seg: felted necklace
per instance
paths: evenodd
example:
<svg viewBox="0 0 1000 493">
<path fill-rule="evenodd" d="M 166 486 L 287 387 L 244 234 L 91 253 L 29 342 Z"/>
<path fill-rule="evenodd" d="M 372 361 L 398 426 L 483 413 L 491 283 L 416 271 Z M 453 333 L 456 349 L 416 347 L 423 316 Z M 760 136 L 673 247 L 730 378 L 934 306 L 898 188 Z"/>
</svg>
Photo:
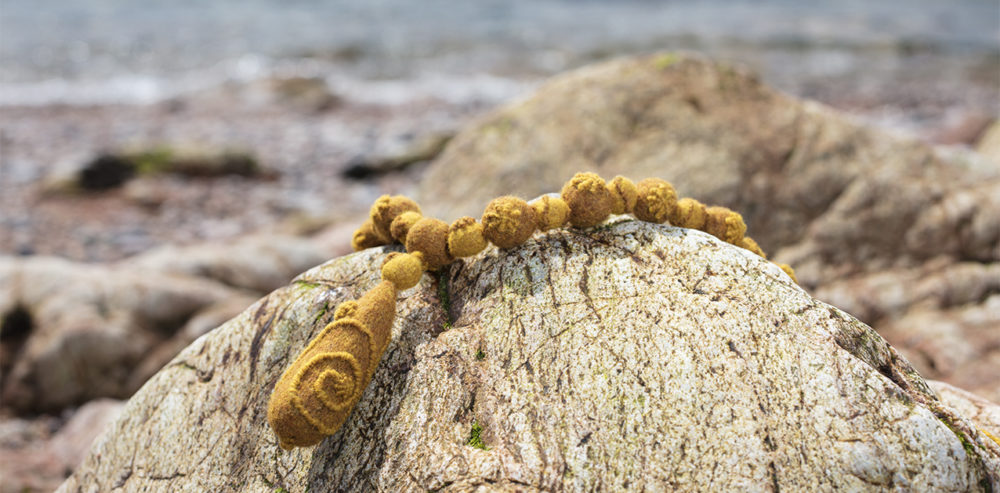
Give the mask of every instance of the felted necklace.
<svg viewBox="0 0 1000 493">
<path fill-rule="evenodd" d="M 401 196 L 382 196 L 372 206 L 369 219 L 353 235 L 352 246 L 356 251 L 397 242 L 405 246 L 407 253 L 389 252 L 382 267 L 381 282 L 356 301 L 345 301 L 336 308 L 334 318 L 308 345 L 284 373 L 274 388 L 268 407 L 268 420 L 284 449 L 314 445 L 341 427 L 367 387 L 390 340 L 397 293 L 417 285 L 424 271 L 435 271 L 459 258 L 476 255 L 491 243 L 504 250 L 523 244 L 536 230 L 545 231 L 568 224 L 577 228 L 588 228 L 600 224 L 612 214 L 633 214 L 638 220 L 700 230 L 766 258 L 765 254 L 754 240 L 746 235 L 746 224 L 740 214 L 724 207 L 708 207 L 692 198 L 678 198 L 673 186 L 662 179 L 648 177 L 637 184 L 619 175 L 608 183 L 594 173 L 577 173 L 562 189 L 560 197 L 544 196 L 531 203 L 512 196 L 499 197 L 488 204 L 480 222 L 466 215 L 450 224 L 423 215 L 414 200 Z M 785 263 L 781 268 L 795 281 L 794 271 Z"/>
</svg>

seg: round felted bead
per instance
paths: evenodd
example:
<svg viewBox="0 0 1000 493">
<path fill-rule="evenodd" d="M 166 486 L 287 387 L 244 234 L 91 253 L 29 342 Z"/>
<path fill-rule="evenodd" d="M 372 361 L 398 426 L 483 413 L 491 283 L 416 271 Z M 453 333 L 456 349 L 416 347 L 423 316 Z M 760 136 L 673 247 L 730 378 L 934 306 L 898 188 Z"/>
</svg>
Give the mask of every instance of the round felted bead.
<svg viewBox="0 0 1000 493">
<path fill-rule="evenodd" d="M 566 202 L 570 209 L 569 221 L 574 227 L 583 228 L 593 227 L 607 219 L 611 212 L 613 199 L 605 181 L 595 173 L 578 173 L 561 189 L 561 198 Z"/>
<path fill-rule="evenodd" d="M 559 197 L 545 195 L 540 198 L 531 204 L 536 214 L 538 230 L 543 231 L 561 227 L 568 221 L 570 213 L 570 209 L 567 203 Z"/>
<path fill-rule="evenodd" d="M 631 180 L 619 175 L 612 179 L 607 185 L 612 198 L 611 214 L 618 214 L 631 213 L 633 210 L 637 201 L 638 190 L 635 184 Z"/>
<path fill-rule="evenodd" d="M 678 200 L 673 210 L 668 219 L 673 226 L 702 230 L 707 219 L 707 207 L 697 200 L 690 198 L 683 198 Z"/>
<path fill-rule="evenodd" d="M 334 314 L 334 319 L 337 320 L 344 318 L 348 318 L 353 317 L 356 312 L 358 308 L 358 301 L 350 300 L 340 303 L 336 308 Z"/>
<path fill-rule="evenodd" d="M 455 221 L 449 226 L 448 239 L 448 251 L 454 257 L 466 257 L 475 255 L 484 249 L 487 245 L 487 241 L 484 235 L 484 229 L 482 225 L 476 222 L 474 218 L 466 216 Z"/>
<path fill-rule="evenodd" d="M 786 264 L 778 264 L 781 269 L 795 282 L 798 283 L 797 277 L 793 269 L 790 265 Z"/>
<path fill-rule="evenodd" d="M 662 223 L 668 220 L 676 205 L 677 201 L 676 193 L 672 185 L 667 181 L 657 178 L 647 178 L 637 183 L 637 200 L 633 213 L 637 218 L 643 221 L 657 223 Z"/>
<path fill-rule="evenodd" d="M 740 214 L 725 207 L 717 206 L 707 208 L 707 219 L 704 231 L 722 240 L 735 245 L 740 245 L 747 228 L 746 224 Z"/>
<path fill-rule="evenodd" d="M 420 252 L 427 270 L 435 270 L 453 261 L 447 250 L 448 224 L 438 219 L 424 217 L 415 223 L 410 229 L 406 237 L 406 248 L 409 253 Z"/>
<path fill-rule="evenodd" d="M 407 253 L 403 253 L 393 252 L 388 255 L 385 262 L 382 267 L 382 279 L 386 280 L 392 283 L 398 291 L 408 289 L 416 285 L 420 280 L 423 273 L 423 265 L 421 259 L 414 255 Z"/>
<path fill-rule="evenodd" d="M 511 248 L 521 244 L 532 235 L 537 225 L 535 210 L 522 199 L 511 196 L 505 196 L 492 200 L 487 207 L 482 217 L 483 231 L 485 238 L 500 248 Z"/>
<path fill-rule="evenodd" d="M 393 238 L 391 231 L 391 224 L 396 217 L 406 211 L 412 211 L 420 213 L 420 208 L 414 201 L 404 196 L 393 196 L 383 195 L 376 200 L 370 211 L 370 217 L 373 223 L 375 229 L 382 237 L 389 238 Z"/>
<path fill-rule="evenodd" d="M 351 244 L 354 251 L 360 251 L 366 249 L 391 243 L 391 240 L 380 235 L 374 228 L 373 222 L 369 219 L 358 228 L 353 234 Z"/>
<path fill-rule="evenodd" d="M 748 250 L 766 259 L 767 257 L 765 253 L 755 240 L 745 235 L 742 239 L 739 245 L 743 248 Z"/>
<path fill-rule="evenodd" d="M 421 213 L 416 211 L 406 211 L 396 216 L 393 220 L 390 226 L 390 231 L 393 239 L 401 243 L 405 244 L 406 235 L 411 227 L 422 218 Z"/>
</svg>

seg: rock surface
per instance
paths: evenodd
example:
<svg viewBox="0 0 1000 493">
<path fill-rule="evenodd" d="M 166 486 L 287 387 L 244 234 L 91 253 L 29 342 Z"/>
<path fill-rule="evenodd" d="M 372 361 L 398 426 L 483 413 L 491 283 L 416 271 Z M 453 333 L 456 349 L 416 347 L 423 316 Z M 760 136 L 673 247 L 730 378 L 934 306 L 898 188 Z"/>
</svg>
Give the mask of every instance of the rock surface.
<svg viewBox="0 0 1000 493">
<path fill-rule="evenodd" d="M 792 264 L 804 288 L 881 330 L 907 322 L 903 332 L 932 334 L 931 338 L 980 340 L 979 351 L 983 362 L 974 372 L 922 364 L 923 358 L 913 358 L 920 371 L 1000 401 L 1000 365 L 987 363 L 1000 359 L 1000 331 L 981 327 L 1000 328 L 1000 310 L 986 308 L 986 299 L 1000 293 L 1000 164 L 973 153 L 947 152 L 858 125 L 821 104 L 798 101 L 767 87 L 746 71 L 692 57 L 667 54 L 614 61 L 588 67 L 554 78 L 528 99 L 500 109 L 459 133 L 429 169 L 418 198 L 428 215 L 452 219 L 461 215 L 480 216 L 488 200 L 508 193 L 529 197 L 556 190 L 577 171 L 594 171 L 608 178 L 620 174 L 636 179 L 654 176 L 672 181 L 679 194 L 741 211 L 752 236 L 779 262 Z M 893 329 L 885 335 L 908 356 L 924 351 L 908 343 L 914 339 Z M 952 313 L 981 312 L 973 324 Z M 952 321 L 944 327 L 936 323 L 942 318 Z M 934 359 L 954 357 L 938 352 Z"/>
<path fill-rule="evenodd" d="M 774 265 L 696 231 L 626 221 L 589 231 L 551 231 L 509 251 L 487 250 L 402 293 L 390 346 L 369 387 L 343 429 L 317 446 L 283 453 L 266 423 L 266 403 L 276 380 L 309 339 L 331 320 L 336 303 L 357 297 L 373 285 L 388 249 L 372 249 L 331 261 L 304 274 L 189 346 L 131 399 L 119 419 L 59 491 L 170 489 L 181 491 L 290 491 L 523 490 L 715 489 L 790 490 L 894 488 L 968 492 L 1000 487 L 1000 445 L 976 430 L 975 425 L 939 401 L 912 368 L 874 331 L 845 313 L 810 297 Z"/>
</svg>

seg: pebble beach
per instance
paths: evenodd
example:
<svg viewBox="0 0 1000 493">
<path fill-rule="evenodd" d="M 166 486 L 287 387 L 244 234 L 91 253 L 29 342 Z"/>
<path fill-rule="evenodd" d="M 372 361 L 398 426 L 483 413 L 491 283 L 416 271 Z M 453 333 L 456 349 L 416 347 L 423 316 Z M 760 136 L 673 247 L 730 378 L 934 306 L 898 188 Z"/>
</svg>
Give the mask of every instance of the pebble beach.
<svg viewBox="0 0 1000 493">
<path fill-rule="evenodd" d="M 817 100 L 891 132 L 944 144 L 969 145 L 1000 111 L 1000 46 L 997 4 L 970 0 L 952 4 L 890 2 L 874 6 L 858 2 L 806 7 L 793 2 L 708 2 L 695 5 L 595 2 L 578 7 L 568 2 L 492 2 L 455 9 L 438 1 L 419 8 L 401 3 L 304 2 L 287 8 L 267 2 L 219 2 L 199 10 L 156 1 L 140 9 L 111 2 L 59 3 L 45 7 L 17 0 L 4 3 L 0 87 L 0 250 L 5 254 L 47 254 L 87 261 L 113 261 L 162 244 L 186 244 L 262 231 L 355 219 L 381 192 L 404 192 L 419 177 L 420 163 L 403 172 L 345 181 L 343 171 L 361 160 L 404 153 L 429 135 L 446 135 L 490 109 L 523 96 L 552 74 L 601 60 L 654 51 L 691 50 L 752 68 L 769 84 L 794 95 Z M 132 181 L 125 186 L 97 193 L 71 194 L 48 193 L 52 179 L 106 152 L 160 147 L 249 152 L 267 172 L 266 178 L 228 177 L 193 179 L 166 174 Z M 172 31 L 160 19 L 182 27 Z M 754 25 L 742 24 L 752 14 Z"/>
</svg>

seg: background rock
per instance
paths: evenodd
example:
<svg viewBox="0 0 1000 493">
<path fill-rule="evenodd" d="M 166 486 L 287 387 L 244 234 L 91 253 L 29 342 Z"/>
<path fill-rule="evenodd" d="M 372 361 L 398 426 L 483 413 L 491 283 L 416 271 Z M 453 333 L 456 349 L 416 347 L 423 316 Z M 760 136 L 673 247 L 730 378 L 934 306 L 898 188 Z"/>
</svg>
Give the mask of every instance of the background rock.
<svg viewBox="0 0 1000 493">
<path fill-rule="evenodd" d="M 280 104 L 289 106 L 303 112 L 321 112 L 334 109 L 343 103 L 342 99 L 332 92 L 323 78 L 319 77 L 290 77 L 286 78 L 274 78 L 262 81 L 262 98 L 271 99 Z"/>
<path fill-rule="evenodd" d="M 99 399 L 80 407 L 67 422 L 61 425 L 56 433 L 51 431 L 58 426 L 59 419 L 51 417 L 42 417 L 29 420 L 23 419 L 4 420 L 0 428 L 0 475 L 3 479 L 0 485 L 0 492 L 6 493 L 45 492 L 55 490 L 82 460 L 95 440 L 117 417 L 123 405 L 119 400 Z"/>
<path fill-rule="evenodd" d="M 594 171 L 608 178 L 621 174 L 636 179 L 654 176 L 672 181 L 680 194 L 741 211 L 752 235 L 775 260 L 793 265 L 804 288 L 885 332 L 891 342 L 909 355 L 920 351 L 907 334 L 923 334 L 921 340 L 954 338 L 983 341 L 977 352 L 984 358 L 973 373 L 919 365 L 921 371 L 1000 401 L 1000 365 L 988 363 L 1000 357 L 1000 312 L 986 306 L 988 298 L 1000 293 L 1000 164 L 970 152 L 942 150 L 860 126 L 823 105 L 799 101 L 770 89 L 745 70 L 684 55 L 666 54 L 596 64 L 552 79 L 528 99 L 497 110 L 459 133 L 429 169 L 420 189 L 419 201 L 429 215 L 451 219 L 464 215 L 479 217 L 489 199 L 510 193 L 527 197 L 558 190 L 575 171 Z M 947 327 L 928 323 L 928 313 L 949 321 Z M 962 313 L 978 312 L 971 325 Z"/>
<path fill-rule="evenodd" d="M 214 282 L 147 271 L 81 264 L 50 257 L 0 257 L 0 313 L 4 321 L 3 334 L 12 323 L 18 336 L 3 339 L 5 363 L 2 391 L 3 406 L 18 412 L 51 412 L 98 397 L 127 398 L 136 388 L 128 385 L 132 369 L 144 355 L 201 309 L 239 294 L 234 290 Z"/>
<path fill-rule="evenodd" d="M 157 488 L 248 491 L 468 489 L 694 489 L 708 484 L 717 489 L 923 488 L 961 491 L 999 487 L 1000 446 L 939 400 L 916 373 L 877 333 L 848 315 L 807 295 L 774 265 L 699 232 L 628 221 L 587 232 L 555 231 L 506 252 L 489 249 L 402 293 L 391 343 L 360 403 L 340 432 L 317 446 L 283 453 L 266 423 L 266 404 L 271 388 L 290 361 L 331 318 L 335 305 L 373 286 L 387 249 L 372 249 L 332 261 L 306 273 L 187 348 L 129 401 L 122 415 L 60 491 Z"/>
<path fill-rule="evenodd" d="M 86 160 L 61 162 L 43 181 L 42 191 L 51 194 L 65 194 L 102 191 L 120 187 L 137 175 L 167 173 L 193 177 L 218 177 L 230 175 L 248 177 L 273 176 L 274 172 L 263 170 L 254 156 L 244 151 L 229 150 L 219 151 L 202 149 L 195 147 L 176 147 L 159 146 L 139 150 L 103 151 Z"/>
<path fill-rule="evenodd" d="M 196 313 L 171 337 L 158 345 L 144 357 L 132 371 L 128 381 L 128 388 L 137 389 L 151 377 L 168 363 L 182 350 L 203 335 L 220 326 L 230 319 L 236 316 L 257 300 L 253 297 L 244 295 L 238 295 L 208 306 Z"/>
<path fill-rule="evenodd" d="M 240 238 L 234 241 L 209 243 L 187 246 L 164 246 L 125 260 L 121 263 L 127 268 L 131 268 L 212 279 L 227 285 L 252 291 L 262 294 L 284 285 L 298 274 L 330 258 L 335 249 L 310 239 L 284 235 L 261 234 Z"/>
<path fill-rule="evenodd" d="M 928 380 L 928 384 L 940 397 L 942 401 L 955 409 L 964 416 L 968 417 L 980 430 L 990 434 L 995 441 L 1000 440 L 1000 406 L 973 394 L 953 386 L 944 382 Z"/>
<path fill-rule="evenodd" d="M 994 121 L 982 134 L 976 144 L 976 150 L 980 153 L 992 159 L 1000 165 L 1000 121 Z"/>
<path fill-rule="evenodd" d="M 20 412 L 55 412 L 97 397 L 126 398 L 190 342 L 246 309 L 259 295 L 285 284 L 297 274 L 332 256 L 339 249 L 319 241 L 284 235 L 259 235 L 224 243 L 209 243 L 187 247 L 167 246 L 111 265 L 88 265 L 50 257 L 0 257 L 0 316 L 3 320 L 2 337 L 2 406 Z"/>
<path fill-rule="evenodd" d="M 48 445 L 52 453 L 60 459 L 66 470 L 71 470 L 77 467 L 85 457 L 93 442 L 110 424 L 116 420 L 123 406 L 121 401 L 110 399 L 97 399 L 89 402 L 77 410 L 64 426 L 58 431 Z"/>
<path fill-rule="evenodd" d="M 400 172 L 413 165 L 429 161 L 438 156 L 453 136 L 453 133 L 433 133 L 419 137 L 413 141 L 408 142 L 407 146 L 394 153 L 388 153 L 381 155 L 359 156 L 352 159 L 342 174 L 345 178 L 356 179 L 368 179 L 389 173 Z"/>
</svg>

